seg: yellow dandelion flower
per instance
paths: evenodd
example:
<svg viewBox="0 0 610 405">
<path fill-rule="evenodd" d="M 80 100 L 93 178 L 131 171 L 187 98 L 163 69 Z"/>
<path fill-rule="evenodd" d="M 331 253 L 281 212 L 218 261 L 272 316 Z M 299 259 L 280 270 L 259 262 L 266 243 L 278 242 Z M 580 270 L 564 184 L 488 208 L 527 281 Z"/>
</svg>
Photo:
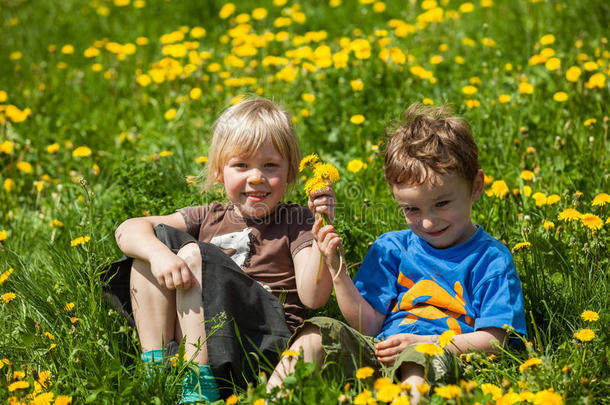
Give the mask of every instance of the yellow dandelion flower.
<svg viewBox="0 0 610 405">
<path fill-rule="evenodd" d="M 593 330 L 586 328 L 588 329 L 583 329 L 579 331 L 574 333 L 573 336 L 575 338 L 582 342 L 588 342 L 594 339 L 595 337 L 595 333 Z"/>
<path fill-rule="evenodd" d="M 233 3 L 226 3 L 221 9 L 219 13 L 219 17 L 222 19 L 226 19 L 232 15 L 235 11 L 236 7 Z"/>
<path fill-rule="evenodd" d="M 258 399 L 254 401 L 253 405 L 265 405 L 266 401 L 265 400 L 261 398 L 262 399 Z"/>
<path fill-rule="evenodd" d="M 0 230 L 0 241 L 6 240 L 8 236 L 8 235 L 7 231 L 3 229 L 4 230 Z"/>
<path fill-rule="evenodd" d="M 315 164 L 319 161 L 319 158 L 317 154 L 310 154 L 301 159 L 299 166 L 299 172 L 302 172 L 305 168 L 310 167 L 308 168 L 313 168 Z"/>
<path fill-rule="evenodd" d="M 456 334 L 456 332 L 450 329 L 441 334 L 439 338 L 439 343 L 442 348 L 449 344 L 453 341 L 453 339 Z"/>
<path fill-rule="evenodd" d="M 569 222 L 576 220 L 579 220 L 582 216 L 582 214 L 578 211 L 577 210 L 572 208 L 569 208 L 564 210 L 558 214 L 558 220 Z"/>
<path fill-rule="evenodd" d="M 510 95 L 504 94 L 502 94 L 498 96 L 498 101 L 503 104 L 509 102 L 511 98 Z"/>
<path fill-rule="evenodd" d="M 555 38 L 553 34 L 547 34 L 542 37 L 541 36 L 540 42 L 541 44 L 546 46 L 547 45 L 553 44 L 555 42 Z"/>
<path fill-rule="evenodd" d="M 364 84 L 362 80 L 360 79 L 350 80 L 350 85 L 353 91 L 359 91 L 363 90 Z"/>
<path fill-rule="evenodd" d="M 417 385 L 417 389 L 420 394 L 423 395 L 427 394 L 430 390 L 431 386 L 425 383 L 424 383 Z"/>
<path fill-rule="evenodd" d="M 226 399 L 226 405 L 233 405 L 237 404 L 239 398 L 237 395 L 233 394 Z"/>
<path fill-rule="evenodd" d="M 42 393 L 38 395 L 35 396 L 30 404 L 33 405 L 51 405 L 53 402 L 54 395 L 51 391 L 46 393 Z"/>
<path fill-rule="evenodd" d="M 291 349 L 283 351 L 281 356 L 284 357 L 299 357 L 300 355 L 300 353 L 294 350 L 289 350 Z"/>
<path fill-rule="evenodd" d="M 581 317 L 584 321 L 589 322 L 595 322 L 599 320 L 599 315 L 597 312 L 589 310 L 586 310 L 581 313 Z"/>
<path fill-rule="evenodd" d="M 421 343 L 423 344 L 418 344 L 415 348 L 418 352 L 431 356 L 444 354 L 443 353 L 443 349 L 437 345 L 436 344 L 428 343 Z"/>
<path fill-rule="evenodd" d="M 11 392 L 16 391 L 14 390 L 24 389 L 28 388 L 30 386 L 28 382 L 26 381 L 18 381 L 11 383 L 8 387 L 8 391 Z"/>
<path fill-rule="evenodd" d="M 12 153 L 14 149 L 14 145 L 11 141 L 7 140 L 6 140 L 0 144 L 0 153 L 9 154 L 11 154 Z"/>
<path fill-rule="evenodd" d="M 315 95 L 314 95 L 310 93 L 303 93 L 301 97 L 303 101 L 307 102 L 311 102 L 315 101 L 316 98 Z"/>
<path fill-rule="evenodd" d="M 553 96 L 553 99 L 558 102 L 563 102 L 567 100 L 568 98 L 568 94 L 562 91 L 558 91 L 560 92 L 556 92 Z"/>
<path fill-rule="evenodd" d="M 534 86 L 527 82 L 521 82 L 518 87 L 518 90 L 520 94 L 533 94 L 534 90 Z"/>
<path fill-rule="evenodd" d="M 605 75 L 602 73 L 597 73 L 593 75 L 589 78 L 589 79 L 585 85 L 585 87 L 593 89 L 594 88 L 599 88 L 601 89 L 605 87 L 606 79 Z"/>
<path fill-rule="evenodd" d="M 482 392 L 484 395 L 491 394 L 492 398 L 492 400 L 497 401 L 502 395 L 502 389 L 494 384 L 486 383 L 485 384 L 481 384 L 481 388 Z"/>
<path fill-rule="evenodd" d="M 9 268 L 9 269 L 0 274 L 0 285 L 2 285 L 10 276 L 13 272 L 14 271 L 13 268 Z"/>
<path fill-rule="evenodd" d="M 164 118 L 169 121 L 170 120 L 171 120 L 176 117 L 177 111 L 175 108 L 171 108 L 164 113 Z"/>
<path fill-rule="evenodd" d="M 46 151 L 49 153 L 53 154 L 57 152 L 60 148 L 60 146 L 58 143 L 54 143 L 46 146 Z"/>
<path fill-rule="evenodd" d="M 6 178 L 3 183 L 3 187 L 7 192 L 11 192 L 14 189 L 15 183 L 11 178 Z"/>
<path fill-rule="evenodd" d="M 351 172 L 355 173 L 363 169 L 365 165 L 360 159 L 354 159 L 347 163 L 347 170 Z"/>
<path fill-rule="evenodd" d="M 359 394 L 354 398 L 354 402 L 352 402 L 356 405 L 368 405 L 369 401 L 373 400 L 374 401 L 372 398 L 371 393 L 369 390 L 365 390 Z"/>
<path fill-rule="evenodd" d="M 15 299 L 16 298 L 16 294 L 12 292 L 8 292 L 6 293 L 1 295 L 1 298 L 3 302 L 8 303 Z"/>
<path fill-rule="evenodd" d="M 92 151 L 89 147 L 85 146 L 80 146 L 73 150 L 72 155 L 74 157 L 86 157 L 91 155 Z"/>
<path fill-rule="evenodd" d="M 165 150 L 163 152 L 162 150 L 159 154 L 160 157 L 168 157 L 173 155 L 173 152 Z"/>
<path fill-rule="evenodd" d="M 594 118 L 590 118 L 586 120 L 585 120 L 583 124 L 585 126 L 591 126 L 593 125 L 598 121 Z"/>
<path fill-rule="evenodd" d="M 593 200 L 592 202 L 592 206 L 603 206 L 608 203 L 610 203 L 610 195 L 606 193 L 601 193 L 597 195 L 596 195 Z"/>
<path fill-rule="evenodd" d="M 208 160 L 206 156 L 200 156 L 195 159 L 195 161 L 196 163 L 205 164 L 207 161 Z"/>
<path fill-rule="evenodd" d="M 362 124 L 365 120 L 365 119 L 364 115 L 360 114 L 355 114 L 357 115 L 353 115 L 350 119 L 350 122 L 356 125 L 358 125 Z"/>
<path fill-rule="evenodd" d="M 542 226 L 545 230 L 550 230 L 554 228 L 555 226 L 555 224 L 551 221 L 545 220 Z"/>
<path fill-rule="evenodd" d="M 564 404 L 562 396 L 556 393 L 551 389 L 547 390 L 543 390 L 536 393 L 535 392 L 533 401 L 534 405 L 560 405 Z"/>
<path fill-rule="evenodd" d="M 434 389 L 435 393 L 436 394 L 445 399 L 450 399 L 459 397 L 461 394 L 461 389 L 459 386 L 455 385 L 446 385 L 448 386 L 441 387 L 437 387 Z"/>
<path fill-rule="evenodd" d="M 74 302 L 70 302 L 66 304 L 63 309 L 68 312 L 73 310 L 75 306 L 75 304 Z"/>
<path fill-rule="evenodd" d="M 79 318 L 75 317 L 71 317 L 70 320 L 71 323 L 74 324 L 78 322 Z"/>
<path fill-rule="evenodd" d="M 18 161 L 16 165 L 17 169 L 27 174 L 31 174 L 33 171 L 33 166 L 29 163 L 25 161 Z"/>
<path fill-rule="evenodd" d="M 577 82 L 581 74 L 581 69 L 577 66 L 573 66 L 566 70 L 566 79 L 571 82 Z"/>
<path fill-rule="evenodd" d="M 314 177 L 307 181 L 304 187 L 304 189 L 307 194 L 308 195 L 315 191 L 328 187 L 328 185 L 324 180 Z"/>
<path fill-rule="evenodd" d="M 76 238 L 71 241 L 71 246 L 74 247 L 79 245 L 83 245 L 87 243 L 91 238 L 88 236 L 82 236 Z"/>
<path fill-rule="evenodd" d="M 541 207 L 539 206 L 543 206 L 547 204 L 547 197 L 544 193 L 538 192 L 537 192 L 532 195 L 532 198 L 536 201 L 536 206 Z"/>
<path fill-rule="evenodd" d="M 526 181 L 531 181 L 534 177 L 534 172 L 533 172 L 529 170 L 523 170 L 520 175 L 521 179 L 522 179 Z"/>
<path fill-rule="evenodd" d="M 521 250 L 524 250 L 530 247 L 531 247 L 531 243 L 526 241 L 527 242 L 520 242 L 515 245 L 512 250 L 514 252 Z"/>
<path fill-rule="evenodd" d="M 530 358 L 524 362 L 519 366 L 519 370 L 522 374 L 523 373 L 530 368 L 535 367 L 542 364 L 542 360 L 538 358 Z"/>
<path fill-rule="evenodd" d="M 502 199 L 503 198 L 509 193 L 509 189 L 505 181 L 501 180 L 497 180 L 492 183 L 491 187 L 492 195 L 493 195 Z"/>
<path fill-rule="evenodd" d="M 391 402 L 398 397 L 401 392 L 400 385 L 394 384 L 391 383 L 375 389 L 377 389 L 377 393 L 376 397 L 378 401 L 387 402 L 387 403 Z"/>
<path fill-rule="evenodd" d="M 604 223 L 602 219 L 596 215 L 589 213 L 585 213 L 580 219 L 581 223 L 585 226 L 592 230 L 598 230 L 602 228 Z"/>
<path fill-rule="evenodd" d="M 366 366 L 368 367 L 363 367 L 358 369 L 356 372 L 356 378 L 359 379 L 365 379 L 372 376 L 374 373 L 374 369 L 370 367 Z"/>
<path fill-rule="evenodd" d="M 470 85 L 467 85 L 462 88 L 462 93 L 466 95 L 471 95 L 477 93 L 478 89 L 474 86 Z"/>
<path fill-rule="evenodd" d="M 196 88 L 191 89 L 189 93 L 189 97 L 193 100 L 195 100 L 199 99 L 202 95 L 202 91 L 201 89 L 196 87 Z"/>
<path fill-rule="evenodd" d="M 314 177 L 333 183 L 337 182 L 340 178 L 340 176 L 337 168 L 331 164 L 327 163 L 321 163 L 314 166 Z"/>
<path fill-rule="evenodd" d="M 546 202 L 547 205 L 553 205 L 561 201 L 561 197 L 559 195 L 555 194 L 552 194 L 548 196 Z"/>
</svg>

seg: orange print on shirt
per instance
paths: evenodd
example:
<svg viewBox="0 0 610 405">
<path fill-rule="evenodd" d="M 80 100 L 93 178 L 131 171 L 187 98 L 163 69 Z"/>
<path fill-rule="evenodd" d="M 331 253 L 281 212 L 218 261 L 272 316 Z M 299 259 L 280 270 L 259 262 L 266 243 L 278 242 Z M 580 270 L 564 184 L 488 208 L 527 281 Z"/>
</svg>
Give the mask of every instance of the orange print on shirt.
<svg viewBox="0 0 610 405">
<path fill-rule="evenodd" d="M 463 288 L 459 282 L 454 283 L 455 296 L 453 296 L 433 280 L 421 280 L 416 283 L 399 272 L 398 283 L 410 289 L 403 296 L 400 303 L 397 303 L 393 311 L 403 310 L 409 313 L 400 324 L 410 324 L 416 322 L 419 318 L 430 319 L 438 319 L 447 318 L 447 325 L 449 329 L 453 330 L 457 333 L 461 333 L 461 328 L 456 319 L 462 315 L 466 316 L 466 322 L 471 326 L 475 325 L 473 319 L 466 315 L 465 302 L 463 298 Z M 417 299 L 426 297 L 423 301 Z"/>
</svg>

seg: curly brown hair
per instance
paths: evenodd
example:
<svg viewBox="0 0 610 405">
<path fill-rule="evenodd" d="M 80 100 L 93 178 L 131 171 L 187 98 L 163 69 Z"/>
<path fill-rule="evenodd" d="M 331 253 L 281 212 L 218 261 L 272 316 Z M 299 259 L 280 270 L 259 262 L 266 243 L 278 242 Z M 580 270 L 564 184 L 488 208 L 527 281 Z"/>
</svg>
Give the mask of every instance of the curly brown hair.
<svg viewBox="0 0 610 405">
<path fill-rule="evenodd" d="M 468 122 L 462 118 L 452 116 L 452 109 L 448 106 L 428 107 L 416 102 L 407 108 L 401 121 L 386 138 L 385 161 L 385 177 L 390 184 L 399 184 L 420 185 L 427 181 L 434 181 L 435 174 L 445 174 L 456 173 L 471 183 L 480 168 L 478 160 L 478 148 L 471 132 L 471 128 Z"/>
</svg>

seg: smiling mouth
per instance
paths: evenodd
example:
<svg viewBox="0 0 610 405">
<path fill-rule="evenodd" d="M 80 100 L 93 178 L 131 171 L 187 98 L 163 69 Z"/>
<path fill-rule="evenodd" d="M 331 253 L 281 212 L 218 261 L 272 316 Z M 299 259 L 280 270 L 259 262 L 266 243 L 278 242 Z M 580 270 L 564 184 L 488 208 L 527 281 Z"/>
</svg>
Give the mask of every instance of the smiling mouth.
<svg viewBox="0 0 610 405">
<path fill-rule="evenodd" d="M 443 233 L 449 228 L 449 226 L 445 227 L 445 228 L 438 231 L 430 232 L 426 232 L 426 234 L 432 237 L 440 236 Z"/>
<path fill-rule="evenodd" d="M 271 193 L 265 192 L 247 192 L 245 193 L 244 193 L 247 198 L 252 199 L 258 200 L 263 199 L 269 195 Z"/>
</svg>

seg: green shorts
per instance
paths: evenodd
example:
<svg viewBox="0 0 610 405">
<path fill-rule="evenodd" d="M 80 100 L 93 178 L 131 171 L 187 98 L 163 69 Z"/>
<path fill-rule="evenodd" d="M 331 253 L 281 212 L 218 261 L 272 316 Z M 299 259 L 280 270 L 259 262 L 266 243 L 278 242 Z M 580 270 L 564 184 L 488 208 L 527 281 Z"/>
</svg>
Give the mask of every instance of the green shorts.
<svg viewBox="0 0 610 405">
<path fill-rule="evenodd" d="M 320 330 L 323 348 L 326 354 L 325 364 L 334 364 L 343 372 L 345 377 L 353 377 L 359 368 L 367 366 L 373 368 L 375 378 L 386 376 L 392 378 L 399 370 L 403 363 L 412 362 L 426 368 L 426 356 L 414 349 L 416 345 L 408 346 L 398 357 L 393 366 L 387 366 L 379 361 L 375 353 L 375 346 L 380 340 L 374 337 L 364 335 L 346 324 L 333 318 L 323 317 L 316 317 L 306 320 L 304 324 L 296 330 L 294 337 L 298 334 L 301 328 L 308 323 L 317 326 Z M 449 383 L 458 380 L 460 370 L 456 357 L 446 351 L 443 356 L 433 356 L 429 364 L 427 379 L 429 383 Z"/>
</svg>

